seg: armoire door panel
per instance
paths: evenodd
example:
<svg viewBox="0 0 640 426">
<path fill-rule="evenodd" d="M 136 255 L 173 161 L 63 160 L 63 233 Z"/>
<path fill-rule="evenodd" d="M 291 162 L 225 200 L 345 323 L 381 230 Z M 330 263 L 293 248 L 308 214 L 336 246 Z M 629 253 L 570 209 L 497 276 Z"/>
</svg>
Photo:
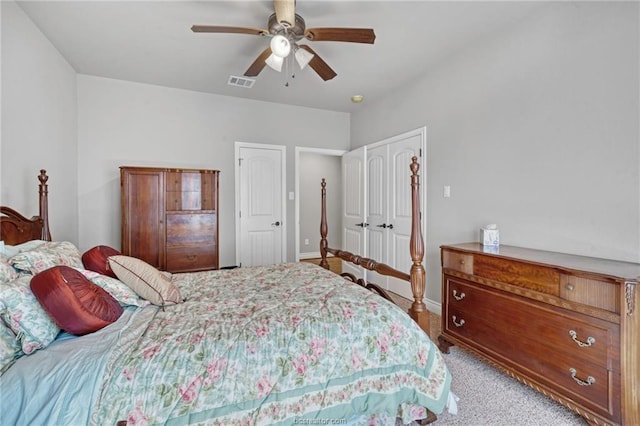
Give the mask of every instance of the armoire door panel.
<svg viewBox="0 0 640 426">
<path fill-rule="evenodd" d="M 122 175 L 121 183 L 122 187 L 122 245 L 121 250 L 123 254 L 132 255 L 143 260 L 153 266 L 161 269 L 165 268 L 165 248 L 164 173 L 155 171 L 137 170 Z"/>
</svg>

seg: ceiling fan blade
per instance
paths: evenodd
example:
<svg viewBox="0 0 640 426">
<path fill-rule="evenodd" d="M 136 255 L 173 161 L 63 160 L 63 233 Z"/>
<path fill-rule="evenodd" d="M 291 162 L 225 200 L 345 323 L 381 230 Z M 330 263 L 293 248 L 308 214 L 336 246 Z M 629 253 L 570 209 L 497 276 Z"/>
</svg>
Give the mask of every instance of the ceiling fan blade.
<svg viewBox="0 0 640 426">
<path fill-rule="evenodd" d="M 258 75 L 266 65 L 266 59 L 270 56 L 272 52 L 270 47 L 267 47 L 256 59 L 250 66 L 244 74 L 246 76 L 250 77 L 254 77 Z"/>
<path fill-rule="evenodd" d="M 277 22 L 282 24 L 283 23 L 292 28 L 295 24 L 295 0 L 273 0 L 273 3 L 276 16 Z"/>
<path fill-rule="evenodd" d="M 300 45 L 299 48 L 303 49 L 310 53 L 314 55 L 308 65 L 325 81 L 329 80 L 333 78 L 337 75 L 333 69 L 322 59 L 319 56 L 312 48 L 307 45 Z"/>
<path fill-rule="evenodd" d="M 260 35 L 264 36 L 268 35 L 268 31 L 263 29 L 259 29 L 244 27 L 221 26 L 201 25 L 192 25 L 191 30 L 195 33 L 228 33 L 241 34 Z"/>
<path fill-rule="evenodd" d="M 308 39 L 312 41 L 337 41 L 373 44 L 376 36 L 373 29 L 359 28 L 307 28 L 304 35 Z"/>
</svg>

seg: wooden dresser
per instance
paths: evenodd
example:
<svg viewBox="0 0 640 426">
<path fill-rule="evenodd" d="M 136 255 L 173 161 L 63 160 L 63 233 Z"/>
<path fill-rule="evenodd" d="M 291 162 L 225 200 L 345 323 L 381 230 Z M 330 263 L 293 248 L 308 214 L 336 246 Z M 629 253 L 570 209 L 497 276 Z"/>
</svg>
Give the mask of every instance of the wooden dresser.
<svg viewBox="0 0 640 426">
<path fill-rule="evenodd" d="M 472 352 L 516 378 L 575 411 L 593 424 L 607 424 L 640 425 L 640 287 L 640 264 L 622 262 L 506 246 L 491 248 L 475 243 L 441 246 L 442 272 L 442 334 L 438 340 L 442 351 L 447 353 L 453 343 Z"/>
<path fill-rule="evenodd" d="M 219 268 L 218 239 L 218 183 L 219 171 L 215 170 L 176 169 L 141 167 L 121 167 L 121 225 L 122 237 L 121 250 L 123 254 L 139 258 L 160 269 L 172 272 L 186 272 Z"/>
</svg>

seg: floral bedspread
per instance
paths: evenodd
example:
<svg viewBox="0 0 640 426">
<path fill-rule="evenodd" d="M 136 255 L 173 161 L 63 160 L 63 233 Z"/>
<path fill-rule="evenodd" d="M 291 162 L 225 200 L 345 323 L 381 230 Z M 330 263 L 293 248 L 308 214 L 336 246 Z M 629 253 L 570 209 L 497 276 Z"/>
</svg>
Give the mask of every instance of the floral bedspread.
<svg viewBox="0 0 640 426">
<path fill-rule="evenodd" d="M 389 418 L 401 417 L 406 422 L 425 415 L 425 406 L 438 414 L 445 407 L 451 377 L 437 348 L 406 313 L 380 297 L 330 272 L 309 263 L 291 263 L 268 266 L 173 275 L 173 279 L 186 299 L 184 303 L 163 308 L 148 306 L 140 310 L 123 331 L 106 367 L 105 377 L 92 413 L 92 421 L 98 424 L 114 424 L 119 420 L 127 420 L 129 424 L 206 424 L 233 425 L 262 424 L 301 424 L 312 419 L 336 422 L 351 420 L 358 415 L 384 414 Z"/>
</svg>

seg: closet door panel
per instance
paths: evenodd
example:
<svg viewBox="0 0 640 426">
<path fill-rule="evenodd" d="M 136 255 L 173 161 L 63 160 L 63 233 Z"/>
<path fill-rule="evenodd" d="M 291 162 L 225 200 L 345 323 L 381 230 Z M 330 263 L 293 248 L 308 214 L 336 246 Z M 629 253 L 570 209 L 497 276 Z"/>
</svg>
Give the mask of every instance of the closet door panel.
<svg viewBox="0 0 640 426">
<path fill-rule="evenodd" d="M 368 198 L 368 206 L 367 210 L 368 216 L 368 222 L 370 226 L 374 226 L 383 224 L 386 218 L 387 200 L 386 173 L 386 147 L 370 150 L 367 162 L 368 186 L 367 184 Z"/>
<path fill-rule="evenodd" d="M 395 269 L 409 273 L 411 266 L 411 257 L 409 251 L 409 244 L 411 232 L 411 188 L 410 183 L 411 173 L 409 167 L 413 156 L 420 157 L 421 140 L 419 135 L 414 135 L 387 145 L 388 151 L 388 179 L 389 184 L 388 211 L 387 223 L 394 227 L 388 229 L 387 263 Z M 413 298 L 410 286 L 407 282 L 392 277 L 388 278 L 388 289 L 409 299 Z"/>
<path fill-rule="evenodd" d="M 343 209 L 342 220 L 342 232 L 343 249 L 357 255 L 366 256 L 366 240 L 364 224 L 366 220 L 365 211 L 366 190 L 365 183 L 366 178 L 365 173 L 366 165 L 365 161 L 366 149 L 363 147 L 342 155 L 342 205 Z M 342 262 L 342 271 L 353 275 L 359 278 L 365 277 L 364 269 L 347 262 Z"/>
<path fill-rule="evenodd" d="M 381 263 L 388 263 L 387 256 L 388 234 L 387 229 L 388 207 L 387 147 L 383 145 L 375 148 L 369 149 L 367 155 L 367 230 L 367 247 L 368 245 L 367 257 Z M 386 288 L 388 278 L 373 271 L 367 271 L 367 281 L 380 285 Z"/>
</svg>

